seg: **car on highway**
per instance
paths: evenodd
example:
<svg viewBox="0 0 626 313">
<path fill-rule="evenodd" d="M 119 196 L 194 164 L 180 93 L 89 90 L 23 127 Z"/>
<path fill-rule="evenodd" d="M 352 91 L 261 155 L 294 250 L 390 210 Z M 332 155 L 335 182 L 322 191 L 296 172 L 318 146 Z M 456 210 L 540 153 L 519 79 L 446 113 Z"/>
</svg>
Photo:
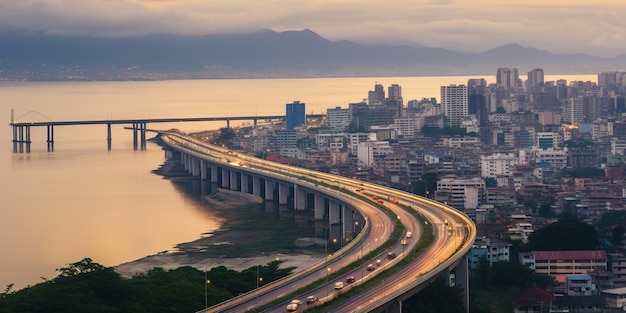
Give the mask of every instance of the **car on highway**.
<svg viewBox="0 0 626 313">
<path fill-rule="evenodd" d="M 349 283 L 354 283 L 355 281 L 355 277 L 353 276 L 349 276 L 348 278 L 347 276 L 346 282 Z"/>
<path fill-rule="evenodd" d="M 292 312 L 297 311 L 298 307 L 298 304 L 294 303 L 289 303 L 287 306 L 287 311 Z"/>
<path fill-rule="evenodd" d="M 319 301 L 319 298 L 316 296 L 310 295 L 312 296 L 308 296 L 306 299 L 307 304 L 315 303 L 315 302 Z"/>
<path fill-rule="evenodd" d="M 367 271 L 374 271 L 376 267 L 375 268 L 374 264 L 368 264 L 367 267 Z"/>
<path fill-rule="evenodd" d="M 342 282 L 336 282 L 335 285 L 334 289 L 338 290 L 343 288 L 344 287 L 344 283 Z"/>
<path fill-rule="evenodd" d="M 396 257 L 397 256 L 395 252 L 390 252 L 387 254 L 387 258 L 390 259 L 395 259 Z"/>
<path fill-rule="evenodd" d="M 412 231 L 411 233 L 410 231 L 406 233 L 406 238 L 412 238 Z"/>
</svg>

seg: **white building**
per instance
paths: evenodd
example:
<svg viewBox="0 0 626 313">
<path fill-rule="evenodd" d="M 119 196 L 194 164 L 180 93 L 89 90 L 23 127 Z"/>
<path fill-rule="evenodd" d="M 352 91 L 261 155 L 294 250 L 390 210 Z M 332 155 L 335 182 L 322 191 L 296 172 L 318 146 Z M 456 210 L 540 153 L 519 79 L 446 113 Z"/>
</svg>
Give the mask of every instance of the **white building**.
<svg viewBox="0 0 626 313">
<path fill-rule="evenodd" d="M 609 136 L 609 129 L 608 125 L 606 121 L 598 121 L 593 123 L 592 132 L 592 140 L 598 140 L 601 138 Z"/>
<path fill-rule="evenodd" d="M 451 127 L 459 127 L 461 124 L 462 117 L 468 116 L 468 105 L 467 86 L 463 85 L 453 85 L 446 86 L 441 86 L 441 102 L 445 116 L 447 120 L 446 126 Z"/>
<path fill-rule="evenodd" d="M 579 97 L 567 99 L 564 106 L 564 112 L 563 119 L 565 123 L 570 124 L 577 124 L 583 120 L 583 99 L 581 95 Z"/>
<path fill-rule="evenodd" d="M 394 119 L 394 127 L 398 136 L 404 138 L 413 138 L 415 134 L 419 132 L 424 125 L 424 121 L 423 118 L 407 117 L 402 118 L 398 118 Z"/>
<path fill-rule="evenodd" d="M 392 154 L 393 150 L 388 141 L 369 141 L 365 142 L 361 142 L 357 147 L 357 157 L 359 166 L 372 167 L 375 161 L 375 157 L 377 157 Z"/>
<path fill-rule="evenodd" d="M 470 178 L 445 177 L 437 182 L 437 189 L 435 193 L 435 198 L 437 201 L 444 202 L 453 207 L 460 209 L 475 209 L 480 205 L 485 193 L 485 184 L 484 180 L 478 177 Z"/>
<path fill-rule="evenodd" d="M 376 141 L 376 133 L 370 132 L 372 133 L 349 133 L 348 136 L 348 143 L 349 153 L 353 155 L 357 154 L 358 145 L 362 142 L 372 141 Z"/>
<path fill-rule="evenodd" d="M 337 130 L 342 131 L 350 124 L 350 114 L 349 109 L 342 109 L 340 106 L 335 108 L 328 108 L 326 114 L 326 123 L 329 127 Z"/>
<path fill-rule="evenodd" d="M 567 166 L 567 152 L 562 149 L 550 149 L 542 150 L 544 149 L 539 149 L 535 151 L 535 162 L 540 163 L 545 162 L 550 164 L 552 168 L 562 169 Z"/>
<path fill-rule="evenodd" d="M 325 151 L 337 152 L 342 150 L 345 148 L 346 134 L 344 133 L 319 133 L 315 135 L 315 140 L 318 150 Z"/>
<path fill-rule="evenodd" d="M 601 293 L 605 296 L 607 307 L 612 308 L 626 310 L 626 287 L 617 288 L 604 290 Z"/>
<path fill-rule="evenodd" d="M 509 237 L 513 240 L 520 240 L 525 243 L 529 242 L 528 241 L 529 236 L 534 232 L 533 226 L 531 223 L 525 222 L 519 222 L 521 223 L 516 223 L 514 227 L 509 228 L 508 231 Z"/>
<path fill-rule="evenodd" d="M 481 140 L 477 137 L 469 137 L 465 136 L 467 137 L 453 137 L 443 138 L 442 141 L 443 146 L 453 148 L 459 148 L 463 146 L 463 145 L 472 144 L 479 144 Z"/>
<path fill-rule="evenodd" d="M 479 133 L 480 131 L 479 123 L 475 115 L 473 114 L 469 116 L 462 119 L 460 127 L 465 128 L 467 133 Z"/>
<path fill-rule="evenodd" d="M 499 239 L 488 238 L 483 236 L 476 238 L 470 252 L 469 256 L 470 268 L 473 269 L 477 269 L 480 262 L 483 257 L 491 267 L 496 262 L 506 262 L 510 260 L 509 248 L 511 244 Z"/>
<path fill-rule="evenodd" d="M 511 172 L 518 163 L 518 158 L 515 154 L 511 153 L 504 154 L 502 153 L 498 153 L 490 155 L 485 155 L 481 156 L 481 177 L 485 178 L 490 177 L 494 178 L 498 176 L 510 176 Z"/>
<path fill-rule="evenodd" d="M 622 139 L 620 139 L 613 137 L 615 138 L 611 138 L 611 154 L 614 155 L 624 155 L 626 150 L 626 140 Z"/>
</svg>

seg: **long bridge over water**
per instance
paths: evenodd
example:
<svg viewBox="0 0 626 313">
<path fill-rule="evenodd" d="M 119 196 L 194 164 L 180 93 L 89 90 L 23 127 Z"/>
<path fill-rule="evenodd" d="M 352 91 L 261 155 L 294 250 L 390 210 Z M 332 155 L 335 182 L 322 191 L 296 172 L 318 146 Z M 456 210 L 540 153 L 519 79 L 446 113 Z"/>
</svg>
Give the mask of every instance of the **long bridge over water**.
<svg viewBox="0 0 626 313">
<path fill-rule="evenodd" d="M 256 127 L 258 121 L 278 121 L 286 119 L 284 115 L 252 116 L 209 117 L 193 117 L 159 118 L 125 119 L 89 120 L 60 121 L 20 122 L 14 120 L 12 111 L 11 123 L 13 138 L 13 152 L 30 152 L 31 138 L 31 127 L 46 127 L 47 131 L 47 137 L 46 139 L 48 151 L 54 151 L 54 128 L 58 126 L 102 125 L 106 125 L 108 150 L 111 149 L 112 138 L 111 125 L 129 125 L 129 129 L 133 130 L 133 143 L 134 149 L 146 149 L 146 138 L 147 124 L 152 123 L 170 123 L 193 122 L 226 122 L 226 126 L 230 127 L 230 121 L 252 121 Z M 319 119 L 325 116 L 322 114 L 308 114 L 306 119 Z"/>
<path fill-rule="evenodd" d="M 202 311 L 207 312 L 238 312 L 263 307 L 269 312 L 284 312 L 285 305 L 291 298 L 302 299 L 312 293 L 320 295 L 319 303 L 332 303 L 344 293 L 359 285 L 368 286 L 363 291 L 331 306 L 327 312 L 402 312 L 402 303 L 441 275 L 448 276 L 447 280 L 465 287 L 465 304 L 468 305 L 467 282 L 467 260 L 465 256 L 477 235 L 475 225 L 466 215 L 451 207 L 431 200 L 379 185 L 338 176 L 272 163 L 206 144 L 184 135 L 161 131 L 165 143 L 172 149 L 165 155 L 173 158 L 174 150 L 187 170 L 193 175 L 227 189 L 259 195 L 267 201 L 276 201 L 280 206 L 292 201 L 294 210 L 310 211 L 316 220 L 328 225 L 328 239 L 335 234 L 343 245 L 341 250 L 326 257 L 312 267 L 281 280 Z M 14 152 L 30 152 L 30 127 L 48 127 L 48 150 L 53 151 L 54 126 L 107 125 L 107 146 L 111 148 L 111 126 L 115 124 L 132 125 L 135 149 L 145 149 L 147 123 L 209 122 L 226 121 L 228 126 L 230 121 L 284 120 L 285 116 L 266 116 L 103 120 L 30 122 L 15 122 L 12 118 Z M 429 235 L 434 237 L 428 247 L 418 248 L 416 240 L 407 240 L 409 231 L 416 235 L 416 239 Z M 365 268 L 365 264 L 386 258 L 388 252 L 395 252 L 393 260 L 385 261 L 375 272 Z M 333 289 L 333 281 L 346 281 L 346 277 L 358 278 L 344 288 Z M 388 199 L 381 205 L 381 200 L 371 204 L 371 196 Z M 306 118 L 320 118 L 324 116 L 311 114 Z M 398 267 L 397 273 L 386 270 Z M 416 249 L 422 251 L 411 257 Z M 421 215 L 424 220 L 419 220 L 415 215 Z M 300 294 L 300 288 L 308 293 Z M 400 260 L 408 260 L 405 265 Z M 379 275 L 383 278 L 376 282 Z M 272 305 L 277 300 L 280 304 Z"/>
</svg>

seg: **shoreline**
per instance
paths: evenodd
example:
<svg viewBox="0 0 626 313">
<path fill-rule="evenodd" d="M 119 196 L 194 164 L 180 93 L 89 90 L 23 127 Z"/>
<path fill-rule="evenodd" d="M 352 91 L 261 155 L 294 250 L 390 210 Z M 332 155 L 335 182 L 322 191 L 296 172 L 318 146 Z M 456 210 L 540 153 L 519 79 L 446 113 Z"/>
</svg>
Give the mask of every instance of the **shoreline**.
<svg viewBox="0 0 626 313">
<path fill-rule="evenodd" d="M 186 266 L 191 266 L 204 271 L 216 267 L 223 266 L 233 270 L 240 271 L 258 265 L 265 265 L 270 262 L 277 260 L 283 261 L 280 267 L 294 267 L 294 273 L 311 266 L 323 258 L 323 253 L 317 253 L 306 248 L 319 244 L 312 238 L 297 238 L 295 245 L 299 248 L 295 251 L 255 251 L 251 248 L 245 252 L 246 256 L 239 256 L 224 254 L 220 246 L 250 246 L 256 241 L 268 236 L 266 229 L 263 234 L 258 231 L 238 229 L 238 226 L 245 226 L 246 221 L 239 223 L 237 218 L 250 214 L 247 209 L 252 210 L 256 206 L 264 205 L 264 200 L 260 197 L 246 193 L 224 189 L 218 189 L 212 194 L 202 197 L 207 209 L 214 211 L 224 218 L 225 222 L 218 230 L 211 233 L 201 234 L 201 237 L 189 242 L 175 244 L 173 249 L 146 256 L 142 258 L 122 263 L 112 268 L 123 277 L 130 278 L 135 275 L 145 273 L 153 268 L 158 267 L 168 270 Z M 154 173 L 170 180 L 189 180 L 194 178 L 189 175 L 178 161 L 166 160 Z M 231 228 L 226 222 L 230 223 Z"/>
</svg>

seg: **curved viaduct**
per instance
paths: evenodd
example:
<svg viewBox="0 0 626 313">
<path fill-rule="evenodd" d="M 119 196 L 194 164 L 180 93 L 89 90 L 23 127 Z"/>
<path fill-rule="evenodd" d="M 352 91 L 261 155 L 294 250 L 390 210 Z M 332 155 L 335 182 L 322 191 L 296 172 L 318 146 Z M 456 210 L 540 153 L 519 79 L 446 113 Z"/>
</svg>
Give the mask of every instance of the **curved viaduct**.
<svg viewBox="0 0 626 313">
<path fill-rule="evenodd" d="M 465 303 L 468 308 L 467 254 L 476 236 L 476 226 L 465 214 L 447 205 L 408 193 L 374 184 L 276 163 L 241 154 L 208 144 L 185 135 L 168 132 L 160 132 L 164 143 L 172 149 L 180 153 L 180 160 L 191 174 L 216 184 L 222 188 L 254 194 L 280 205 L 292 204 L 295 210 L 312 210 L 315 219 L 323 221 L 329 228 L 329 239 L 336 236 L 343 243 L 341 249 L 321 260 L 311 267 L 200 312 L 243 312 L 248 311 L 283 312 L 291 299 L 305 299 L 307 295 L 316 294 L 320 300 L 311 306 L 329 302 L 358 285 L 364 284 L 380 275 L 384 277 L 357 294 L 332 305 L 327 312 L 402 312 L 402 301 L 418 292 L 442 274 L 446 274 L 449 282 L 465 287 Z M 396 267 L 416 245 L 424 230 L 432 231 L 434 238 L 429 246 L 409 262 L 389 275 L 383 269 Z M 334 289 L 334 281 L 344 281 L 347 276 L 357 277 L 356 282 L 338 290 Z M 382 259 L 381 270 L 366 271 L 364 264 Z M 393 259 L 385 258 L 391 251 L 399 256 Z M 298 312 L 306 311 L 308 304 L 301 304 Z M 166 150 L 166 157 L 173 157 L 172 151 Z M 400 227 L 401 236 L 393 235 Z M 392 237 L 396 242 L 389 242 Z M 409 231 L 416 235 L 410 236 Z"/>
</svg>

